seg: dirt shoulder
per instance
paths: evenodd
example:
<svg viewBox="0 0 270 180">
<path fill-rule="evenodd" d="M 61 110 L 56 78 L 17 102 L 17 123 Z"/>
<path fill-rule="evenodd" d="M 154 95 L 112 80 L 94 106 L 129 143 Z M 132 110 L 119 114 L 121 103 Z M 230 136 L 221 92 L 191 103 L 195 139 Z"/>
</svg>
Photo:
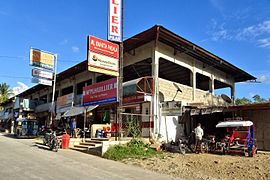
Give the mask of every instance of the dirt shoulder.
<svg viewBox="0 0 270 180">
<path fill-rule="evenodd" d="M 185 179 L 250 179 L 270 179 L 270 153 L 259 153 L 254 156 L 256 157 L 248 157 L 225 155 L 203 154 L 186 154 L 184 155 L 176 153 L 169 153 L 165 152 L 160 156 L 156 157 L 147 159 L 127 159 L 123 160 L 124 163 L 139 166 L 143 168 L 158 172 L 163 174 L 167 174 Z"/>
</svg>

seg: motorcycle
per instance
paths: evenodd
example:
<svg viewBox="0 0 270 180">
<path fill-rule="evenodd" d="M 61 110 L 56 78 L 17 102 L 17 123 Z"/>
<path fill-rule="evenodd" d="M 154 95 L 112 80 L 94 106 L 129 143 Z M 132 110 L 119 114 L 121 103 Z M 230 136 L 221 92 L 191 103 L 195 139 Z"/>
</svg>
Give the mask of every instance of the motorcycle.
<svg viewBox="0 0 270 180">
<path fill-rule="evenodd" d="M 50 149 L 51 150 L 57 152 L 59 147 L 59 143 L 58 138 L 56 135 L 56 131 L 51 131 L 53 132 L 49 132 L 45 133 L 43 140 L 43 144 L 49 147 Z"/>
</svg>

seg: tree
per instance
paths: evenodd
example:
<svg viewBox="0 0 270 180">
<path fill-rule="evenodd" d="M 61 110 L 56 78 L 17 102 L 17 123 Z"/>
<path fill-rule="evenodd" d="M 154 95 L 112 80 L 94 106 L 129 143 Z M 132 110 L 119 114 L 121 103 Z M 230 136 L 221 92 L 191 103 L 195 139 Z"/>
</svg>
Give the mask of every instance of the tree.
<svg viewBox="0 0 270 180">
<path fill-rule="evenodd" d="M 251 103 L 253 102 L 251 100 L 245 97 L 241 98 L 237 98 L 235 101 L 235 104 L 238 105 L 252 104 Z"/>
<path fill-rule="evenodd" d="M 6 102 L 9 98 L 11 96 L 14 94 L 12 90 L 11 88 L 10 90 L 10 86 L 5 83 L 1 83 L 3 84 L 0 84 L 0 103 L 2 103 Z"/>
<path fill-rule="evenodd" d="M 262 98 L 258 95 L 255 95 L 252 97 L 254 101 L 254 103 L 259 103 L 268 101 L 266 99 Z"/>
</svg>

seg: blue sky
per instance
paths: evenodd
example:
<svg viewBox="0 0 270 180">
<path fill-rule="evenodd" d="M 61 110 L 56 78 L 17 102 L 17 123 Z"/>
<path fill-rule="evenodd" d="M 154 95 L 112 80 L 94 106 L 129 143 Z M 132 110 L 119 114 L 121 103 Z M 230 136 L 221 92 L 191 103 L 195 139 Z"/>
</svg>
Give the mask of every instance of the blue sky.
<svg viewBox="0 0 270 180">
<path fill-rule="evenodd" d="M 202 1 L 194 0 L 172 0 L 168 1 L 156 0 L 125 0 L 124 5 L 124 36 L 129 37 L 149 28 L 156 24 L 160 24 L 172 31 L 217 55 L 253 75 L 256 76 L 261 83 L 238 83 L 236 86 L 236 97 L 251 97 L 257 94 L 265 98 L 270 98 L 269 92 L 270 84 L 270 0 L 264 0 L 257 1 L 253 0 L 206 0 Z M 32 67 L 29 66 L 29 48 L 33 47 L 57 53 L 59 61 L 58 66 L 58 71 L 62 71 L 86 59 L 86 39 L 88 35 L 93 35 L 106 40 L 107 28 L 107 0 L 59 0 L 55 1 L 51 0 L 8 0 L 10 1 L 0 0 L 0 59 L 1 65 L 0 78 L 0 82 L 6 82 L 12 87 L 19 89 L 25 84 L 30 87 L 34 85 L 30 82 L 31 78 L 31 71 Z"/>
</svg>

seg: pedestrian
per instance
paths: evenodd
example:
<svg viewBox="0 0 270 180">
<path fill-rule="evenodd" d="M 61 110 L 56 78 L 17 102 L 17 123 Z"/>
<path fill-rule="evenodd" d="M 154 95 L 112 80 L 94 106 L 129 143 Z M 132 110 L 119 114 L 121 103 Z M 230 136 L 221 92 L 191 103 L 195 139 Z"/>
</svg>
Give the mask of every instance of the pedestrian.
<svg viewBox="0 0 270 180">
<path fill-rule="evenodd" d="M 76 129 L 76 120 L 74 117 L 71 122 L 71 137 L 76 137 L 76 131 L 75 133 Z"/>
<path fill-rule="evenodd" d="M 194 131 L 195 133 L 195 151 L 196 153 L 200 153 L 202 152 L 202 148 L 201 146 L 202 142 L 202 138 L 204 134 L 204 132 L 202 128 L 201 129 L 201 125 L 199 122 L 198 124 Z"/>
</svg>

